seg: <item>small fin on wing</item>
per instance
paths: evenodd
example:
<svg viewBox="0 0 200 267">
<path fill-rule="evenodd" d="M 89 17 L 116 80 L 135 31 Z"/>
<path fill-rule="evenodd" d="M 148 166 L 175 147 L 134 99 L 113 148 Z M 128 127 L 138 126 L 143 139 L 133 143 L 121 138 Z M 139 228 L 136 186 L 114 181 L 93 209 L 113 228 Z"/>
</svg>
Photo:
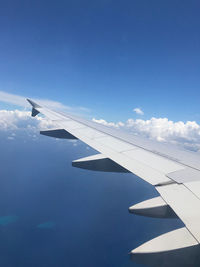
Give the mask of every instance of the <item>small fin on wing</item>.
<svg viewBox="0 0 200 267">
<path fill-rule="evenodd" d="M 40 113 L 37 109 L 37 108 L 41 108 L 41 106 L 40 106 L 36 103 L 33 101 L 29 99 L 26 100 L 31 104 L 32 108 L 32 115 L 31 113 L 32 117 L 34 117 L 38 114 Z"/>
<path fill-rule="evenodd" d="M 42 107 L 38 105 L 38 104 L 31 100 L 27 98 L 27 100 L 31 105 L 33 108 L 38 109 L 36 108 L 40 108 Z"/>
<path fill-rule="evenodd" d="M 31 113 L 32 117 L 34 117 L 41 112 L 39 112 L 39 111 L 34 108 L 32 108 L 32 115 Z"/>
</svg>

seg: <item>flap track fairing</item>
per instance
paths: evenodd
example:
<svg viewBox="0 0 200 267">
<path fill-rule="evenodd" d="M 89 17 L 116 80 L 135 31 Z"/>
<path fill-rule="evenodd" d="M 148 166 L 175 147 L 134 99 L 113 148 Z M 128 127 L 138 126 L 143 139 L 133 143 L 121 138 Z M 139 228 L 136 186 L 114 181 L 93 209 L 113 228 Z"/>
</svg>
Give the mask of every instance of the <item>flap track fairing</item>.
<svg viewBox="0 0 200 267">
<path fill-rule="evenodd" d="M 129 208 L 129 212 L 135 214 L 149 217 L 160 218 L 177 218 L 177 216 L 170 206 L 166 204 L 166 202 L 160 197 L 156 197 L 139 203 L 130 207 Z"/>
<path fill-rule="evenodd" d="M 40 134 L 47 136 L 54 137 L 54 138 L 67 139 L 77 139 L 77 138 L 68 132 L 64 129 L 52 129 L 50 130 L 40 131 Z"/>
<path fill-rule="evenodd" d="M 90 170 L 106 172 L 118 172 L 125 173 L 130 172 L 110 159 L 101 154 L 97 154 L 92 156 L 86 157 L 76 160 L 75 159 L 72 163 L 72 166 L 75 167 Z"/>
</svg>

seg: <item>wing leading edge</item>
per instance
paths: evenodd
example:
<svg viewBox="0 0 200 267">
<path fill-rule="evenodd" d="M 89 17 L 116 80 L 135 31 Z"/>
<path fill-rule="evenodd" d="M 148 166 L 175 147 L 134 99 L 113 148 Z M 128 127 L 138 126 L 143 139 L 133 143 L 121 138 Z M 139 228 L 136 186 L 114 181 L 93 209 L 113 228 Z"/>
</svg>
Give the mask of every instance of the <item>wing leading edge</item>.
<svg viewBox="0 0 200 267">
<path fill-rule="evenodd" d="M 27 98 L 32 107 L 32 116 L 36 116 L 39 112 L 44 115 L 58 126 L 55 130 L 41 131 L 41 134 L 58 138 L 75 139 L 79 139 L 99 152 L 101 154 L 86 158 L 74 161 L 73 166 L 94 170 L 124 172 L 131 172 L 144 180 L 154 186 L 160 195 L 160 198 L 153 199 L 129 208 L 132 212 L 146 216 L 173 218 L 178 216 L 186 226 L 160 236 L 131 251 L 132 254 L 161 252 L 199 245 L 200 239 L 200 229 L 198 226 L 200 219 L 200 165 L 198 164 L 200 159 L 199 155 L 188 151 L 178 150 L 173 147 L 159 144 L 158 143 L 125 133 L 73 115 L 60 113 L 41 106 Z"/>
</svg>

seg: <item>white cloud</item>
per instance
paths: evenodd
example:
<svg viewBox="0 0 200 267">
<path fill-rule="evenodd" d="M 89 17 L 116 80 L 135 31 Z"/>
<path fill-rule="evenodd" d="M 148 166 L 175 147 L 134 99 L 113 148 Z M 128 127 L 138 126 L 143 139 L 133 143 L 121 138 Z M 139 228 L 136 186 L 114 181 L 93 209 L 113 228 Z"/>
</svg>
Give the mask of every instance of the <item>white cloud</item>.
<svg viewBox="0 0 200 267">
<path fill-rule="evenodd" d="M 12 104 L 23 107 L 30 107 L 30 105 L 27 101 L 25 96 L 21 96 L 4 92 L 5 91 L 0 91 L 0 101 L 3 102 L 7 103 Z M 64 105 L 59 102 L 49 100 L 33 99 L 37 102 L 44 105 L 49 107 L 50 108 L 55 108 L 70 109 L 69 107 Z"/>
<path fill-rule="evenodd" d="M 7 93 L 3 91 L 0 91 L 0 101 L 7 103 L 8 103 L 24 107 L 28 107 L 29 106 L 27 100 L 26 102 L 26 98 L 21 96 L 16 95 Z"/>
<path fill-rule="evenodd" d="M 135 135 L 141 135 L 145 137 L 156 140 L 160 142 L 167 142 L 180 145 L 186 148 L 194 150 L 200 150 L 200 126 L 197 122 L 193 121 L 181 122 L 183 121 L 174 122 L 165 118 L 152 118 L 148 120 L 137 119 L 135 120 L 131 118 L 124 123 L 118 122 L 119 123 L 108 122 L 104 120 L 99 120 L 93 119 L 93 121 L 109 126 L 113 126 L 117 128 L 125 129 L 134 134 Z"/>
<path fill-rule="evenodd" d="M 96 120 L 98 119 L 93 118 L 92 121 L 103 124 L 103 125 L 107 126 L 111 126 L 117 128 L 125 126 L 124 125 L 124 123 L 120 122 L 116 123 L 112 122 L 107 122 L 106 120 L 102 119 Z"/>
<path fill-rule="evenodd" d="M 144 115 L 144 112 L 139 108 L 134 108 L 133 110 L 136 114 L 140 115 Z"/>
<path fill-rule="evenodd" d="M 56 126 L 51 121 L 39 116 L 35 117 L 36 118 L 31 117 L 31 112 L 26 111 L 12 110 L 0 110 L 0 130 L 3 131 L 11 131 L 24 130 L 24 129 L 32 131 L 37 131 L 40 129 L 47 129 Z M 14 137 L 16 134 L 14 131 L 11 135 Z"/>
<path fill-rule="evenodd" d="M 37 103 L 41 105 L 43 105 L 51 109 L 64 110 L 64 111 L 69 110 L 72 112 L 77 111 L 87 112 L 91 111 L 87 108 L 83 107 L 74 107 L 63 105 L 63 104 L 59 102 L 46 99 L 40 99 L 34 98 L 33 100 Z M 30 104 L 28 103 L 26 99 L 27 97 L 14 94 L 12 94 L 2 91 L 0 91 L 0 101 L 3 102 L 16 105 L 22 107 L 26 108 L 30 108 Z"/>
<path fill-rule="evenodd" d="M 100 123 L 104 125 L 127 130 L 134 135 L 140 135 L 156 140 L 160 142 L 167 142 L 177 144 L 192 150 L 200 150 L 200 126 L 197 122 L 193 121 L 182 122 L 182 121 L 175 122 L 170 120 L 167 118 L 152 118 L 148 120 L 136 119 L 129 118 L 126 122 L 118 122 L 116 123 L 112 122 L 108 122 L 103 119 L 98 120 L 93 118 L 93 121 Z M 0 110 L 0 131 L 6 132 L 7 138 L 11 140 L 16 137 L 17 133 L 22 130 L 29 135 L 27 136 L 33 136 L 38 134 L 39 130 L 53 128 L 57 126 L 54 123 L 47 119 L 40 116 L 31 117 L 31 111 L 7 110 Z M 70 140 L 74 145 L 78 142 L 75 140 Z"/>
<path fill-rule="evenodd" d="M 14 140 L 14 137 L 12 136 L 8 136 L 7 139 L 10 140 Z"/>
</svg>

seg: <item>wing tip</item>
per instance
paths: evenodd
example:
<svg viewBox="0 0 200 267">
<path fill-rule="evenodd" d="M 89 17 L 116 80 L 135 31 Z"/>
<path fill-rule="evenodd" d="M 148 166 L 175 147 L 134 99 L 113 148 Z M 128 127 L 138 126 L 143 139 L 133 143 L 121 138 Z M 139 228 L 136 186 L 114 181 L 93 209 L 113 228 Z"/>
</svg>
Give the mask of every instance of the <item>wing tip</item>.
<svg viewBox="0 0 200 267">
<path fill-rule="evenodd" d="M 41 108 L 41 106 L 40 106 L 36 103 L 30 99 L 29 98 L 25 99 L 28 101 L 33 108 Z"/>
</svg>

